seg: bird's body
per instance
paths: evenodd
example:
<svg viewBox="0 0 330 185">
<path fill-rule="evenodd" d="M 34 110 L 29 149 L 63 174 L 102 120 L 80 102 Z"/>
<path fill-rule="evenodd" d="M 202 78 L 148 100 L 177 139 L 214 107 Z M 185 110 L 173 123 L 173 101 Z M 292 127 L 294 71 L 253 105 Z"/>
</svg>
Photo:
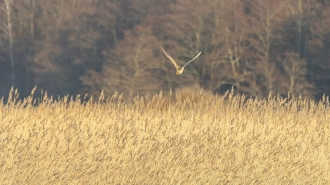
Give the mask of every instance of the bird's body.
<svg viewBox="0 0 330 185">
<path fill-rule="evenodd" d="M 169 59 L 172 63 L 176 69 L 176 75 L 178 75 L 182 73 L 184 69 L 184 67 L 188 65 L 188 64 L 197 58 L 201 53 L 201 52 L 197 55 L 191 60 L 187 62 L 184 66 L 180 67 L 171 56 L 167 54 L 165 50 L 162 48 L 162 49 L 164 53 Z"/>
</svg>

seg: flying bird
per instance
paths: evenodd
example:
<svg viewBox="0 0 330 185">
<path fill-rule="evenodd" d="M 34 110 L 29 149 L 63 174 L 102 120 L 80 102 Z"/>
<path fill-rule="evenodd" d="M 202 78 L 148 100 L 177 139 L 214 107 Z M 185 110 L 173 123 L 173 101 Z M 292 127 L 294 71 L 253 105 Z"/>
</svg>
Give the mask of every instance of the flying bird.
<svg viewBox="0 0 330 185">
<path fill-rule="evenodd" d="M 171 56 L 167 54 L 165 50 L 162 48 L 162 49 L 164 53 L 167 57 L 172 63 L 176 69 L 176 75 L 178 75 L 182 73 L 184 69 L 185 65 L 186 66 L 191 62 L 197 58 L 201 53 L 201 52 L 197 55 L 191 60 L 186 63 L 186 64 L 181 67 L 179 66 Z"/>
</svg>

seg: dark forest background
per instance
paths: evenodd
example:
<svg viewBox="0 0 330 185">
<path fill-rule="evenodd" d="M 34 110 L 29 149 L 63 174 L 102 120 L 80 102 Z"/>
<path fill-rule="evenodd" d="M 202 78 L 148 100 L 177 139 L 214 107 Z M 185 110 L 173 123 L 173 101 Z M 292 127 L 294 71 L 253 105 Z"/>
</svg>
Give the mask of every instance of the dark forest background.
<svg viewBox="0 0 330 185">
<path fill-rule="evenodd" d="M 285 96 L 289 93 L 294 97 L 301 95 L 317 100 L 324 94 L 329 95 L 330 88 L 330 0 L 324 0 L 121 0 L 0 0 L 0 96 L 7 96 L 11 86 L 17 87 L 22 96 L 28 96 L 35 85 L 47 91 L 49 95 L 86 94 L 98 95 L 103 88 L 106 95 L 111 95 L 116 91 L 124 93 L 125 97 L 131 97 L 137 94 L 151 93 L 189 86 L 198 86 L 206 90 L 220 94 L 233 87 L 237 92 L 260 98 L 267 97 L 270 92 Z M 175 70 L 160 48 L 163 47 L 181 65 L 202 51 L 201 56 L 187 66 L 183 74 L 179 76 L 175 75 Z"/>
</svg>

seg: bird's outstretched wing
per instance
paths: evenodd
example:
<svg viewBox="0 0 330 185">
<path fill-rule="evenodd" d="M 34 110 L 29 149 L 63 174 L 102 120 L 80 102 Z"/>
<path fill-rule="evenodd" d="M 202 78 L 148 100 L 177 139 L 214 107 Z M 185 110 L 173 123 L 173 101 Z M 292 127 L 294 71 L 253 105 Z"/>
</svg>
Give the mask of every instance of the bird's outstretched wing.
<svg viewBox="0 0 330 185">
<path fill-rule="evenodd" d="M 192 59 L 185 64 L 182 68 L 183 68 L 189 64 L 191 62 L 197 58 L 201 53 L 201 52 L 198 54 Z"/>
<path fill-rule="evenodd" d="M 172 63 L 178 71 L 179 69 L 180 71 L 180 66 L 178 66 L 178 65 L 172 57 L 166 53 L 166 52 L 162 47 L 162 49 L 164 53 L 167 57 Z"/>
</svg>

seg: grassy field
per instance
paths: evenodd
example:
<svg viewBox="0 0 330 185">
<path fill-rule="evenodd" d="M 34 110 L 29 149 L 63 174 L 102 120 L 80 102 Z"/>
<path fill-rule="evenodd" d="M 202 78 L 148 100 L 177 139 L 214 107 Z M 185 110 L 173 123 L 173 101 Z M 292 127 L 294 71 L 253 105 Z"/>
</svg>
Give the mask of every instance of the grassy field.
<svg viewBox="0 0 330 185">
<path fill-rule="evenodd" d="M 147 184 L 250 184 L 330 184 L 330 113 L 328 100 L 316 103 L 302 99 L 294 101 L 273 97 L 263 100 L 251 100 L 229 93 L 222 97 L 217 97 L 205 92 L 187 90 L 177 94 L 137 97 L 130 102 L 124 102 L 118 94 L 101 102 L 83 101 L 84 98 L 73 98 L 67 97 L 56 101 L 49 98 L 40 98 L 38 106 L 34 106 L 34 100 L 32 95 L 23 101 L 16 101 L 15 92 L 11 93 L 13 101 L 0 103 L 0 184 L 134 184 L 138 185 Z"/>
</svg>

